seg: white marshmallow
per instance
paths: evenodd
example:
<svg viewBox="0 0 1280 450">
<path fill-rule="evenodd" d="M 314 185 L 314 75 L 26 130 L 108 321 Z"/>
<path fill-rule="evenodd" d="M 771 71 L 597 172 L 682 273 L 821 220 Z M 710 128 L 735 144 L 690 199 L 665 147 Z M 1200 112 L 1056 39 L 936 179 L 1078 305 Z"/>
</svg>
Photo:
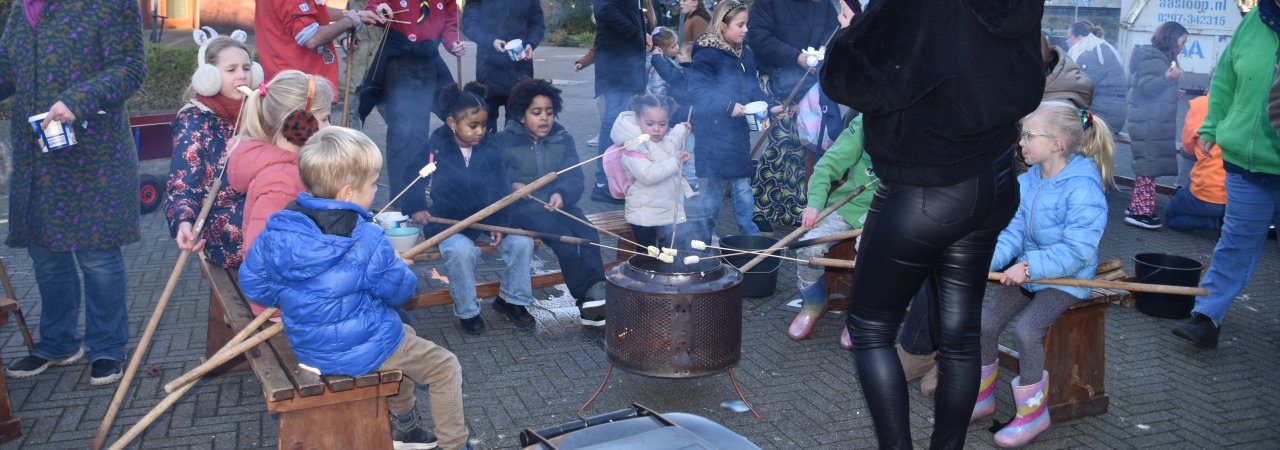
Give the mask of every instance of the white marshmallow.
<svg viewBox="0 0 1280 450">
<path fill-rule="evenodd" d="M 648 256 L 658 258 L 661 254 L 660 250 L 657 247 L 653 246 L 648 246 L 647 249 L 646 248 Z"/>
<path fill-rule="evenodd" d="M 707 249 L 707 245 L 705 242 L 698 240 L 692 240 L 691 243 L 691 247 L 697 250 L 705 250 Z"/>
<path fill-rule="evenodd" d="M 672 248 L 665 248 L 665 247 L 661 249 L 661 253 L 669 255 L 674 256 L 678 255 L 678 251 L 676 249 Z"/>
<path fill-rule="evenodd" d="M 420 178 L 424 178 L 428 176 L 435 171 L 437 167 L 435 162 L 431 162 L 422 168 L 419 172 Z"/>
<path fill-rule="evenodd" d="M 670 255 L 667 255 L 663 254 L 665 255 L 660 255 L 656 258 L 660 261 L 664 263 L 668 263 L 669 264 L 674 263 L 674 257 Z"/>
<path fill-rule="evenodd" d="M 692 265 L 696 264 L 700 262 L 700 258 L 698 256 L 694 255 L 689 255 L 691 256 L 686 256 L 683 261 L 685 265 Z"/>
</svg>

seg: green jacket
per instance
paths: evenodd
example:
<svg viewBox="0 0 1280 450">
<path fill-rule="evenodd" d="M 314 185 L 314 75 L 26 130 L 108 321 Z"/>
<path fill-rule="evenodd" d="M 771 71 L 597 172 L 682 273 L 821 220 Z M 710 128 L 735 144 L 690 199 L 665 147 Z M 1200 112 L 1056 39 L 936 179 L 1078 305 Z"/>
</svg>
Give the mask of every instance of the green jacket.
<svg viewBox="0 0 1280 450">
<path fill-rule="evenodd" d="M 862 115 L 852 120 L 849 126 L 815 164 L 808 185 L 807 205 L 820 211 L 847 195 L 859 186 L 866 185 L 877 179 L 872 164 L 870 155 L 864 151 L 863 126 Z M 862 228 L 876 185 L 872 184 L 862 193 L 838 209 L 837 213 L 848 223 L 856 229 Z M 844 183 L 831 192 L 832 183 L 844 179 Z"/>
<path fill-rule="evenodd" d="M 1269 122 L 1266 113 L 1268 92 L 1276 76 L 1274 60 L 1280 40 L 1260 19 L 1256 9 L 1244 17 L 1240 26 L 1218 62 L 1210 87 L 1211 94 L 1205 123 L 1198 130 L 1202 141 L 1213 142 L 1220 146 L 1224 160 L 1252 172 L 1280 175 L 1280 137 Z"/>
</svg>

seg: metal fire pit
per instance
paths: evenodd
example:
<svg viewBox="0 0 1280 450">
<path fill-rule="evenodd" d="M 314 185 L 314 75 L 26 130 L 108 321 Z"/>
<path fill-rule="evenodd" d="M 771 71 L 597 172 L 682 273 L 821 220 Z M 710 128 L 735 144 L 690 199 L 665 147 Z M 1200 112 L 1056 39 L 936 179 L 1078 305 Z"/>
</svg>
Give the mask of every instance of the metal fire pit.
<svg viewBox="0 0 1280 450">
<path fill-rule="evenodd" d="M 739 271 L 717 259 L 704 260 L 692 266 L 685 266 L 677 256 L 675 264 L 666 264 L 648 256 L 638 255 L 610 270 L 607 275 L 606 332 L 607 357 L 611 363 L 625 370 L 642 375 L 663 378 L 689 378 L 714 374 L 730 368 L 740 360 L 742 300 L 739 289 L 743 278 Z"/>
</svg>

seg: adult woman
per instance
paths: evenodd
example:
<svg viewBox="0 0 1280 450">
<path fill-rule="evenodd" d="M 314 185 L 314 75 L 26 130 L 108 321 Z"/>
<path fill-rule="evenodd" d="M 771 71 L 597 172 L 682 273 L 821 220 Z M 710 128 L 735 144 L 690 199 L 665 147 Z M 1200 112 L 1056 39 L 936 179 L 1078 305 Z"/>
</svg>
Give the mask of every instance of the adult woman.
<svg viewBox="0 0 1280 450">
<path fill-rule="evenodd" d="M 1017 121 L 1038 107 L 1045 80 L 1038 39 L 1043 2 L 1015 2 L 981 6 L 963 1 L 903 0 L 875 2 L 847 29 L 834 38 L 821 73 L 823 90 L 831 97 L 864 113 L 865 144 L 881 182 L 873 198 L 864 228 L 848 319 L 858 377 L 882 448 L 912 448 L 909 405 L 902 365 L 893 344 L 908 302 L 928 276 L 939 296 L 929 307 L 938 326 L 939 374 L 931 448 L 962 448 L 978 390 L 980 359 L 980 314 L 989 263 L 1000 231 L 1008 224 L 1018 204 L 1012 146 L 1018 135 Z"/>
<path fill-rule="evenodd" d="M 1152 44 L 1135 48 L 1130 61 L 1130 90 L 1128 96 L 1128 132 L 1131 138 L 1132 166 L 1135 176 L 1134 186 L 1128 204 L 1125 222 L 1138 227 L 1150 229 L 1160 228 L 1162 224 L 1156 212 L 1155 177 L 1177 175 L 1175 139 L 1178 133 L 1176 126 L 1177 102 L 1182 94 L 1177 85 L 1182 71 L 1178 67 L 1176 58 L 1187 38 L 1187 29 L 1175 22 L 1166 22 L 1157 28 L 1151 39 Z"/>
<path fill-rule="evenodd" d="M 691 45 L 692 42 L 705 33 L 710 23 L 711 17 L 705 6 L 701 0 L 680 0 L 679 5 L 681 14 L 685 15 L 685 19 L 681 34 L 681 42 Z"/>
<path fill-rule="evenodd" d="M 505 108 L 511 89 L 522 77 L 534 77 L 533 51 L 538 48 L 543 38 L 545 29 L 543 11 L 540 3 L 524 0 L 474 0 L 468 3 L 462 14 L 461 23 L 465 36 L 481 44 L 476 55 L 476 79 L 487 87 L 488 120 L 487 127 L 489 134 L 498 133 L 498 124 L 506 124 L 498 121 L 499 107 Z M 520 39 L 524 43 L 517 61 L 513 61 L 504 48 L 508 41 Z M 507 120 L 517 119 L 508 112 Z"/>
<path fill-rule="evenodd" d="M 1118 132 L 1124 125 L 1126 114 L 1124 99 L 1126 94 L 1126 80 L 1123 66 L 1118 53 L 1114 47 L 1103 39 L 1103 29 L 1086 20 L 1071 24 L 1067 39 L 1069 48 L 1067 54 L 1084 73 L 1093 81 L 1094 91 L 1094 100 L 1090 109 L 1096 115 L 1112 126 L 1112 132 Z"/>
<path fill-rule="evenodd" d="M 90 384 L 99 386 L 119 380 L 128 336 L 125 269 L 121 246 L 140 240 L 136 153 L 128 128 L 125 100 L 139 88 L 146 73 L 139 12 L 135 1 L 111 0 L 97 2 L 15 2 L 0 43 L 0 100 L 14 95 L 11 122 L 13 173 L 10 183 L 9 234 L 5 243 L 12 247 L 28 247 L 41 297 L 40 341 L 30 355 L 9 366 L 7 374 L 19 378 L 37 375 L 51 365 L 69 364 L 86 356 L 91 363 Z M 27 117 L 47 112 L 44 126 L 56 121 L 74 129 L 78 143 L 68 148 L 43 152 Z M 85 296 L 85 353 L 77 328 L 82 276 Z"/>
<path fill-rule="evenodd" d="M 1197 297 L 1191 320 L 1174 328 L 1173 333 L 1203 348 L 1216 348 L 1221 324 L 1230 305 L 1243 289 L 1256 268 L 1268 233 L 1268 224 L 1280 222 L 1280 154 L 1280 137 L 1273 126 L 1277 121 L 1277 116 L 1266 117 L 1268 91 L 1276 77 L 1276 57 L 1280 42 L 1280 5 L 1274 0 L 1261 0 L 1256 9 L 1245 16 L 1217 65 L 1211 82 L 1208 114 L 1199 130 L 1202 150 L 1216 145 L 1220 148 L 1226 175 L 1225 184 L 1227 200 L 1221 235 L 1200 287 L 1207 289 L 1211 295 Z"/>
</svg>

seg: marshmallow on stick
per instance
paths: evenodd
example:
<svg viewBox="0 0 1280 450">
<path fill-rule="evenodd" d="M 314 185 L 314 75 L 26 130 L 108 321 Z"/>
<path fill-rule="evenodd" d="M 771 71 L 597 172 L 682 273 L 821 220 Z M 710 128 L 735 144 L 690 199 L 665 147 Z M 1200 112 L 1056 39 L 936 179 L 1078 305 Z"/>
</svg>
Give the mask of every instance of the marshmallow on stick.
<svg viewBox="0 0 1280 450">
<path fill-rule="evenodd" d="M 648 256 L 659 258 L 662 253 L 660 251 L 658 247 L 654 246 L 649 246 L 646 248 Z"/>
<path fill-rule="evenodd" d="M 672 255 L 666 254 L 662 254 L 656 257 L 661 262 L 669 264 L 674 263 L 674 258 Z"/>
<path fill-rule="evenodd" d="M 663 247 L 662 249 L 661 247 L 661 254 L 667 255 L 676 256 L 678 255 L 678 251 L 676 249 Z"/>
<path fill-rule="evenodd" d="M 686 256 L 683 260 L 684 265 L 694 265 L 700 263 L 700 257 L 695 255 Z"/>
<path fill-rule="evenodd" d="M 430 175 L 435 171 L 437 166 L 434 161 L 434 153 L 429 154 L 429 162 L 419 170 L 419 177 L 416 178 L 380 210 L 375 216 L 384 212 L 414 185 L 417 181 Z"/>
<path fill-rule="evenodd" d="M 693 249 L 700 250 L 705 250 L 707 249 L 707 245 L 704 241 L 696 240 L 692 240 L 691 242 L 691 246 Z"/>
</svg>

